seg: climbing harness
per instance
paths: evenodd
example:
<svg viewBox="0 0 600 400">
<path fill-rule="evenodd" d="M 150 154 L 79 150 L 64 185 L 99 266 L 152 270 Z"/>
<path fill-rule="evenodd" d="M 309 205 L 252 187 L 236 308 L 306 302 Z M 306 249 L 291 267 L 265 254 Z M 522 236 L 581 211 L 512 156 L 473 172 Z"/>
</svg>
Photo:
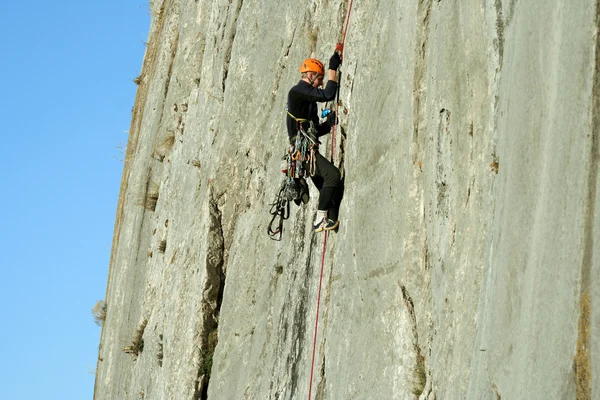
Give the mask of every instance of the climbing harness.
<svg viewBox="0 0 600 400">
<path fill-rule="evenodd" d="M 316 172 L 316 160 L 315 153 L 318 149 L 320 143 L 317 138 L 317 131 L 313 122 L 306 119 L 294 117 L 288 110 L 287 112 L 289 116 L 297 122 L 297 135 L 292 139 L 294 142 L 294 146 L 290 146 L 290 151 L 293 147 L 294 161 L 299 161 L 295 166 L 299 177 L 307 177 L 307 175 L 314 176 Z M 305 131 L 303 123 L 308 122 L 309 126 Z M 305 167 L 305 162 L 308 162 L 308 171 Z"/>
<path fill-rule="evenodd" d="M 312 392 L 314 367 L 319 317 L 320 304 L 325 255 L 328 233 L 328 231 L 325 231 L 322 251 L 321 266 L 317 302 L 313 343 L 310 377 L 308 397 L 308 400 L 311 400 Z M 341 42 L 336 45 L 335 51 L 342 55 L 347 31 L 351 13 L 353 0 L 350 0 L 348 11 L 346 18 L 346 23 Z M 331 148 L 330 157 L 332 164 L 334 160 L 335 140 L 335 125 L 333 125 L 331 133 Z M 339 104 L 339 92 L 341 84 L 341 73 L 338 82 L 338 88 L 336 97 L 336 119 L 339 114 L 337 113 Z"/>
<path fill-rule="evenodd" d="M 282 159 L 281 170 L 285 175 L 278 192 L 274 200 L 270 205 L 270 213 L 272 218 L 268 226 L 268 234 L 271 239 L 278 241 L 282 239 L 283 225 L 283 221 L 289 218 L 289 204 L 292 200 L 298 205 L 307 203 L 309 199 L 308 187 L 305 178 L 309 176 L 314 176 L 316 170 L 315 153 L 319 143 L 316 137 L 317 132 L 312 121 L 294 117 L 288 110 L 288 114 L 297 122 L 298 127 L 296 137 L 291 139 L 294 144 L 289 147 Z M 304 121 L 309 123 L 309 127 L 306 131 L 303 126 Z"/>
</svg>

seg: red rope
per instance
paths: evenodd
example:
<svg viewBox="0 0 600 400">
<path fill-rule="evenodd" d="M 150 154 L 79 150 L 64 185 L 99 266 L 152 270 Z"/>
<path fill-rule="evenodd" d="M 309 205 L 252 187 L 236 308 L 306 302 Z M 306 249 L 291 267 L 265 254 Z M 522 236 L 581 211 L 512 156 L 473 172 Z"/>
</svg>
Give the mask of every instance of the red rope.
<svg viewBox="0 0 600 400">
<path fill-rule="evenodd" d="M 315 358 L 318 328 L 320 305 L 321 293 L 324 267 L 325 255 L 328 231 L 325 231 L 322 252 L 321 267 L 318 291 L 316 312 L 314 333 L 311 366 L 308 400 L 311 400 L 312 394 L 313 378 Z M 336 125 L 332 126 L 331 139 L 331 147 L 330 158 L 332 163 L 334 162 L 335 140 L 335 129 Z M 350 0 L 345 27 L 341 44 L 344 44 L 347 32 L 353 0 Z M 336 119 L 337 116 L 339 101 L 336 104 Z"/>
<path fill-rule="evenodd" d="M 351 14 L 353 0 L 350 0 L 348 14 L 347 12 L 346 25 L 344 31 L 342 42 L 342 44 L 344 44 L 346 36 L 348 26 L 350 18 L 350 12 Z"/>
<path fill-rule="evenodd" d="M 317 305 L 315 323 L 314 335 L 313 344 L 312 357 L 309 388 L 308 399 L 310 400 L 312 392 L 313 377 L 315 357 L 317 336 L 319 316 L 320 304 L 321 292 L 323 276 L 324 265 L 326 244 L 327 240 L 327 236 L 328 232 L 325 230 L 324 236 L 324 240 L 323 244 L 321 265 L 320 278 L 318 292 Z"/>
<path fill-rule="evenodd" d="M 348 27 L 353 3 L 353 0 L 350 0 L 349 5 L 345 26 L 341 43 L 342 49 L 345 42 Z M 330 159 L 333 164 L 334 159 L 335 141 L 335 124 L 332 128 L 331 151 Z M 335 105 L 336 119 L 338 116 L 339 98 Z"/>
</svg>

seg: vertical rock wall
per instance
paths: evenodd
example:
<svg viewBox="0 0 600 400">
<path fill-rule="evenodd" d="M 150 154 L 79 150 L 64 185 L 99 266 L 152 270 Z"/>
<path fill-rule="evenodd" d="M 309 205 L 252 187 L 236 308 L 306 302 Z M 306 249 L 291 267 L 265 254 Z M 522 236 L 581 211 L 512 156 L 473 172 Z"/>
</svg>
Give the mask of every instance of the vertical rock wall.
<svg viewBox="0 0 600 400">
<path fill-rule="evenodd" d="M 346 179 L 340 231 L 329 235 L 324 260 L 324 274 L 312 393 L 315 399 L 589 398 L 600 391 L 598 368 L 593 363 L 600 355 L 596 338 L 598 329 L 600 216 L 598 212 L 599 50 L 598 46 L 599 6 L 593 1 L 524 2 L 515 0 L 415 1 L 356 0 L 353 5 L 341 75 L 340 124 L 336 132 L 335 159 Z M 165 0 L 152 2 L 153 19 L 134 109 L 117 215 L 106 300 L 108 307 L 100 347 L 94 399 L 295 399 L 308 397 L 323 236 L 310 231 L 318 194 L 312 186 L 310 205 L 293 209 L 281 242 L 270 241 L 266 234 L 269 204 L 280 182 L 279 161 L 287 142 L 284 122 L 287 91 L 299 78 L 297 67 L 307 55 L 327 60 L 342 34 L 349 2 L 340 0 L 279 3 L 268 0 Z"/>
</svg>

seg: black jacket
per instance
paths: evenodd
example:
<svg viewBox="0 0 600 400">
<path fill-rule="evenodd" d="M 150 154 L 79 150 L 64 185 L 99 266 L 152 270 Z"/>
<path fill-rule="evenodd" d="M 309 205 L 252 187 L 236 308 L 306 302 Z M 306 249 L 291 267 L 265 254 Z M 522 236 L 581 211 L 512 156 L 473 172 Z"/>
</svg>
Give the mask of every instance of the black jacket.
<svg viewBox="0 0 600 400">
<path fill-rule="evenodd" d="M 316 88 L 304 80 L 300 80 L 298 84 L 290 89 L 288 96 L 287 110 L 295 117 L 299 119 L 304 119 L 312 121 L 317 129 L 318 137 L 322 136 L 330 132 L 330 126 L 326 123 L 319 126 L 319 120 L 317 102 L 326 102 L 334 99 L 337 92 L 337 82 L 329 80 L 324 89 Z M 293 137 L 295 137 L 298 129 L 297 122 L 287 113 L 286 119 L 288 134 L 291 143 Z M 307 122 L 302 124 L 305 130 L 309 128 L 309 123 Z"/>
</svg>

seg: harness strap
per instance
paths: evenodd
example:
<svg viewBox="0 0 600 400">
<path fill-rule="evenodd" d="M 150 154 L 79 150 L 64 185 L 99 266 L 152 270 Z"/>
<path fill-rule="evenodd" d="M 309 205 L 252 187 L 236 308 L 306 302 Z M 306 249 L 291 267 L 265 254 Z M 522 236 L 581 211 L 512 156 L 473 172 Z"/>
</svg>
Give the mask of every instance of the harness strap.
<svg viewBox="0 0 600 400">
<path fill-rule="evenodd" d="M 306 119 L 302 118 L 298 118 L 296 117 L 287 110 L 287 114 L 293 119 L 297 122 L 299 123 L 303 123 L 309 121 Z"/>
</svg>

